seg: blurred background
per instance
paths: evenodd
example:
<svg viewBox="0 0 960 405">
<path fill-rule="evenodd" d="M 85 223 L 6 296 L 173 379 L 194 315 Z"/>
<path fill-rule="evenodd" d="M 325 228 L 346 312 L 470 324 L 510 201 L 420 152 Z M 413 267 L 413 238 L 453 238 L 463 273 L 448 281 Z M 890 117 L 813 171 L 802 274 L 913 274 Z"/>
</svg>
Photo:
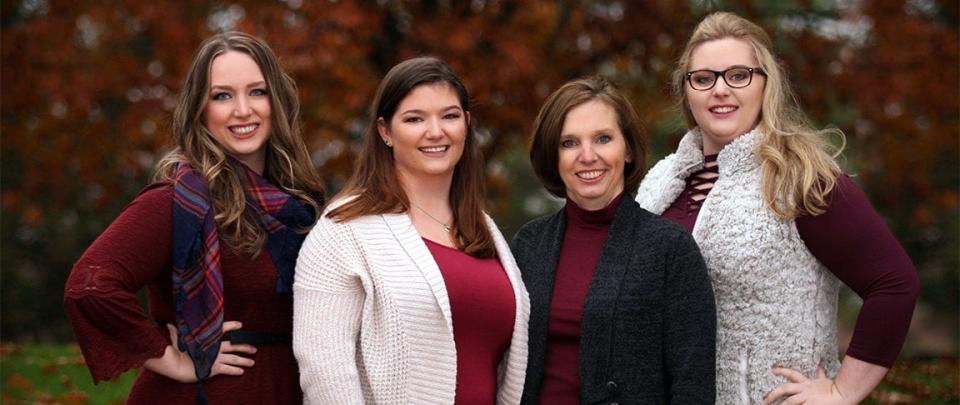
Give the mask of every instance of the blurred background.
<svg viewBox="0 0 960 405">
<path fill-rule="evenodd" d="M 350 173 L 365 123 L 364 114 L 380 79 L 395 62 L 429 53 L 447 60 L 463 78 L 474 102 L 473 115 L 487 159 L 489 210 L 508 238 L 525 221 L 560 207 L 534 179 L 523 148 L 538 108 L 548 94 L 569 79 L 598 73 L 612 79 L 629 95 L 647 125 L 651 146 L 650 164 L 673 150 L 684 131 L 668 91 L 669 72 L 697 21 L 711 10 L 733 11 L 764 26 L 773 38 L 803 107 L 817 125 L 839 126 L 848 138 L 840 165 L 863 187 L 917 266 L 923 291 L 902 359 L 916 359 L 929 374 L 946 371 L 941 396 L 939 382 L 888 379 L 889 395 L 873 397 L 880 401 L 956 400 L 960 247 L 960 158 L 960 60 L 958 56 L 958 2 L 954 0 L 830 0 L 642 1 L 608 0 L 552 1 L 533 0 L 311 1 L 100 1 L 10 0 L 0 4 L 2 34 L 2 102 L 0 106 L 2 213 L 0 220 L 0 292 L 3 398 L 12 401 L 98 401 L 85 396 L 89 383 L 62 308 L 62 287 L 74 261 L 149 180 L 154 163 L 171 147 L 169 125 L 176 97 L 196 46 L 212 33 L 236 29 L 260 36 L 272 46 L 298 84 L 303 110 L 303 125 L 314 163 L 326 179 L 329 196 L 338 191 Z M 841 330 L 851 329 L 860 300 L 848 291 L 842 295 Z M 63 366 L 82 370 L 75 379 L 57 370 Z M 40 385 L 51 381 L 66 391 L 45 391 Z M 28 375 L 32 366 L 47 366 L 36 376 Z"/>
</svg>

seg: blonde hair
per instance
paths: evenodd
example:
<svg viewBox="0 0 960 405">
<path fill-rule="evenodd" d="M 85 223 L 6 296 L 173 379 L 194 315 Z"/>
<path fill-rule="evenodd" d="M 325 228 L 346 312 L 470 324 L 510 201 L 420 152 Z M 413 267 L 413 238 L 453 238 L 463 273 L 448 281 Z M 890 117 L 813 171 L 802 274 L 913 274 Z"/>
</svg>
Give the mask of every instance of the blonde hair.
<svg viewBox="0 0 960 405">
<path fill-rule="evenodd" d="M 205 126 L 203 112 L 209 99 L 210 69 L 214 58 L 228 51 L 236 51 L 250 56 L 259 67 L 266 82 L 271 108 L 271 130 L 266 146 L 264 177 L 277 187 L 311 207 L 318 219 L 324 202 L 324 193 L 321 179 L 313 166 L 300 129 L 300 107 L 295 82 L 283 71 L 275 54 L 262 40 L 241 32 L 227 32 L 212 36 L 201 44 L 189 69 L 174 112 L 172 127 L 176 148 L 161 159 L 157 165 L 155 179 L 172 182 L 178 163 L 188 163 L 206 178 L 220 238 L 234 250 L 254 254 L 260 251 L 266 241 L 267 233 L 258 223 L 253 213 L 248 210 L 244 181 L 237 163 L 233 162 Z"/>
<path fill-rule="evenodd" d="M 834 158 L 839 155 L 845 144 L 845 137 L 840 130 L 833 128 L 819 130 L 813 127 L 801 109 L 782 67 L 772 53 L 772 40 L 760 26 L 729 12 L 716 12 L 705 17 L 694 30 L 672 75 L 672 88 L 688 128 L 695 128 L 697 124 L 688 103 L 684 86 L 692 52 L 702 43 L 725 38 L 735 38 L 749 43 L 760 66 L 766 73 L 766 83 L 763 93 L 759 124 L 760 133 L 756 152 L 762 169 L 761 188 L 765 202 L 772 212 L 782 219 L 791 219 L 801 215 L 818 215 L 824 213 L 828 205 L 826 197 L 835 186 L 840 170 Z M 825 138 L 832 135 L 839 136 L 842 145 L 834 149 Z"/>
</svg>

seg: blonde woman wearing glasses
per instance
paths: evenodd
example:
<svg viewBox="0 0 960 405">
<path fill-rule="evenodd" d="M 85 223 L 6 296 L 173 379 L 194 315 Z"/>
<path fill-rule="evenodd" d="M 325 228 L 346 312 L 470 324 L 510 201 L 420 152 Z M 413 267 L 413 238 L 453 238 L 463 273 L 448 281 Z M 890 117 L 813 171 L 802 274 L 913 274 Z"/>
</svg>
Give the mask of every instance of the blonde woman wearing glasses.
<svg viewBox="0 0 960 405">
<path fill-rule="evenodd" d="M 854 404 L 865 398 L 881 380 L 898 355 L 906 335 L 919 288 L 915 267 L 860 189 L 836 164 L 823 137 L 840 131 L 814 129 L 805 118 L 773 53 L 771 39 L 758 25 L 730 13 L 717 13 L 707 16 L 694 31 L 678 63 L 672 86 L 689 129 L 676 151 L 655 165 L 641 184 L 636 198 L 642 207 L 687 227 L 702 250 L 715 290 L 717 309 L 717 403 L 809 403 Z M 836 328 L 838 288 L 840 280 L 864 299 L 852 340 L 843 361 L 839 362 Z"/>
</svg>

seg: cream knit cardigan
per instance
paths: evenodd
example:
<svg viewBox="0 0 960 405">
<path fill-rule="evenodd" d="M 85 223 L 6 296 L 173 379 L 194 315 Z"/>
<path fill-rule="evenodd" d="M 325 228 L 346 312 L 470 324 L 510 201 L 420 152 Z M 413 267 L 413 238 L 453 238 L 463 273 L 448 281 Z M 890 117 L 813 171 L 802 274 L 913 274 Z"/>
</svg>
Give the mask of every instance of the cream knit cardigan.
<svg viewBox="0 0 960 405">
<path fill-rule="evenodd" d="M 435 261 L 407 215 L 403 213 L 365 216 L 341 223 L 322 217 L 306 238 L 298 258 L 294 287 L 293 349 L 299 364 L 301 384 L 306 404 L 454 404 L 457 377 L 456 354 L 449 301 L 443 278 Z M 527 358 L 527 326 L 529 314 L 529 300 L 517 267 L 506 242 L 492 220 L 485 216 L 488 227 L 494 238 L 498 256 L 513 288 L 516 304 L 516 313 L 511 343 L 498 368 L 497 404 L 518 404 L 521 397 Z M 328 211 L 341 203 L 329 205 Z"/>
<path fill-rule="evenodd" d="M 800 237 L 794 221 L 777 218 L 764 202 L 760 185 L 761 169 L 754 151 L 762 134 L 755 130 L 739 137 L 724 147 L 718 156 L 719 176 L 700 209 L 692 234 L 701 249 L 714 287 L 718 319 L 717 325 L 716 368 L 717 404 L 761 404 L 764 394 L 786 381 L 771 374 L 773 366 L 790 367 L 810 377 L 814 376 L 817 367 L 823 367 L 832 379 L 839 368 L 836 328 L 839 280 L 814 257 Z M 664 158 L 651 169 L 641 184 L 636 199 L 642 207 L 656 214 L 662 214 L 684 190 L 687 176 L 703 167 L 702 140 L 699 130 L 694 129 L 684 136 L 676 152 Z"/>
</svg>

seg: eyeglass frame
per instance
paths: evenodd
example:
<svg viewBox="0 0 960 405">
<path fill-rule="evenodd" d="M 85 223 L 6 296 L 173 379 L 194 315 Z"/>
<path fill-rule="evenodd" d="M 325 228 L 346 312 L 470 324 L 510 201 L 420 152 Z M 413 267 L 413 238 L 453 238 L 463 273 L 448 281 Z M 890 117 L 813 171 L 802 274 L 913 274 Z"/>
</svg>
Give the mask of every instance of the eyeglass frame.
<svg viewBox="0 0 960 405">
<path fill-rule="evenodd" d="M 745 88 L 751 85 L 754 73 L 757 73 L 767 77 L 765 70 L 761 67 L 732 66 L 722 71 L 716 71 L 708 69 L 702 69 L 686 72 L 685 75 L 688 83 L 693 90 L 702 91 L 708 91 L 715 87 L 721 77 L 728 87 L 736 89 Z M 736 69 L 746 69 L 750 75 L 747 83 L 742 86 L 734 86 L 729 83 L 726 78 L 726 73 Z M 714 74 L 714 80 L 712 86 L 702 89 L 696 88 L 692 81 L 692 75 L 698 72 L 709 72 Z"/>
</svg>

